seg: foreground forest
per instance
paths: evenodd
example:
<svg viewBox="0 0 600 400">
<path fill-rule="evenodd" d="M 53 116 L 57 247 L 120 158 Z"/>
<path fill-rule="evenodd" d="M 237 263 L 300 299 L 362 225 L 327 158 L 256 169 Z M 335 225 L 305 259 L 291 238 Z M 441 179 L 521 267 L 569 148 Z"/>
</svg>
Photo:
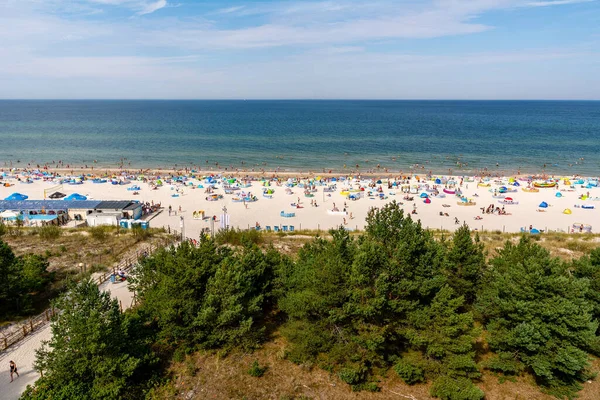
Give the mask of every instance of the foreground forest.
<svg viewBox="0 0 600 400">
<path fill-rule="evenodd" d="M 442 399 L 459 400 L 484 399 L 482 375 L 497 374 L 499 381 L 529 376 L 537 386 L 537 393 L 573 399 L 586 381 L 596 378 L 591 361 L 600 354 L 600 249 L 593 250 L 590 255 L 567 261 L 555 257 L 526 236 L 517 243 L 508 242 L 491 258 L 487 258 L 479 239 L 464 226 L 449 238 L 437 240 L 393 203 L 370 212 L 365 233 L 355 238 L 342 228 L 331 232 L 331 239 L 315 238 L 291 256 L 273 248 L 262 249 L 243 237 L 241 246 L 224 245 L 204 237 L 196 248 L 186 243 L 156 253 L 140 262 L 131 281 L 140 305 L 122 315 L 117 304 L 88 280 L 73 285 L 70 292 L 55 304 L 62 311 L 52 324 L 53 338 L 38 354 L 37 367 L 44 376 L 23 395 L 22 399 L 141 399 L 178 395 L 167 368 L 174 362 L 213 355 L 222 358 L 271 346 L 274 337 L 282 340 L 281 358 L 307 369 L 335 375 L 354 393 L 378 392 L 391 372 L 408 385 L 427 386 L 429 395 Z M 260 380 L 270 367 L 257 361 L 247 365 L 247 375 Z M 265 398 L 285 398 L 272 396 L 265 387 Z M 190 365 L 190 380 L 196 367 Z"/>
</svg>

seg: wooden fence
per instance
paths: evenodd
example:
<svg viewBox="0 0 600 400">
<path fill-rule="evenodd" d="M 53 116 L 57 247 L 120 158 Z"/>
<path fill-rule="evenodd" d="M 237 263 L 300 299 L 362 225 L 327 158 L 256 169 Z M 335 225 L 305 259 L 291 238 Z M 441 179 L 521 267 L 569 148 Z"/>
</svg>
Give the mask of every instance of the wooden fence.
<svg viewBox="0 0 600 400">
<path fill-rule="evenodd" d="M 40 314 L 18 323 L 11 326 L 0 333 L 0 351 L 5 351 L 11 346 L 17 343 L 28 335 L 44 326 L 50 322 L 52 317 L 57 313 L 53 306 L 45 310 Z M 122 260 L 114 267 L 112 271 L 104 273 L 94 279 L 99 286 L 107 281 L 113 273 L 120 269 L 124 271 L 129 271 L 138 261 L 142 257 L 153 253 L 160 248 L 169 246 L 176 243 L 179 239 L 175 233 L 171 238 L 161 245 L 155 244 L 141 248 L 131 255 Z"/>
</svg>

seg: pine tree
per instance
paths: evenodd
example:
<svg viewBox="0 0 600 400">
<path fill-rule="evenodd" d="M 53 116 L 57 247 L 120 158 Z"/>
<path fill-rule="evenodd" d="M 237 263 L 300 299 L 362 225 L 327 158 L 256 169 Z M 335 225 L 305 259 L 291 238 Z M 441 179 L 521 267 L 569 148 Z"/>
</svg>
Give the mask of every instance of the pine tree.
<svg viewBox="0 0 600 400">
<path fill-rule="evenodd" d="M 119 309 L 118 302 L 110 297 L 108 292 L 100 292 L 94 281 L 86 280 L 78 284 L 72 285 L 68 293 L 61 297 L 54 306 L 60 310 L 51 324 L 52 336 L 36 353 L 35 369 L 43 372 L 43 377 L 38 380 L 33 388 L 28 389 L 23 395 L 22 399 L 112 399 L 124 397 L 131 383 L 131 378 L 143 364 L 144 355 L 133 353 L 145 348 L 137 345 L 129 331 L 131 328 Z"/>
<path fill-rule="evenodd" d="M 586 350 L 589 342 L 594 340 L 597 326 L 592 320 L 591 307 L 586 298 L 589 285 L 587 281 L 570 275 L 567 265 L 558 259 L 551 257 L 547 251 L 523 237 L 518 245 L 508 243 L 491 262 L 491 266 L 485 275 L 482 291 L 476 306 L 483 317 L 489 334 L 489 346 L 497 354 L 488 364 L 489 368 L 511 374 L 527 370 L 531 371 L 538 381 L 547 391 L 560 396 L 572 396 L 580 387 L 579 383 L 588 377 L 588 358 Z"/>
<path fill-rule="evenodd" d="M 466 305 L 471 306 L 475 300 L 481 276 L 485 267 L 485 256 L 483 250 L 483 244 L 479 242 L 479 237 L 477 234 L 474 241 L 471 237 L 470 228 L 466 225 L 462 225 L 454 234 L 449 251 L 447 255 L 447 262 L 444 269 L 444 272 L 448 282 L 458 296 L 464 296 Z"/>
</svg>

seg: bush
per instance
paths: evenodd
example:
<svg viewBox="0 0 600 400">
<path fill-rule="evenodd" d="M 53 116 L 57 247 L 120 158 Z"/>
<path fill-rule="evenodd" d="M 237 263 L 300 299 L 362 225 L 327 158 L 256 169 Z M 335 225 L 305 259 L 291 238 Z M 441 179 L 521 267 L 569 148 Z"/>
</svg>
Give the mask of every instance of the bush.
<svg viewBox="0 0 600 400">
<path fill-rule="evenodd" d="M 95 227 L 91 227 L 89 230 L 90 234 L 92 238 L 99 241 L 105 241 L 108 235 L 108 228 L 105 226 L 97 226 Z"/>
<path fill-rule="evenodd" d="M 257 377 L 262 377 L 268 368 L 267 366 L 261 367 L 258 362 L 258 360 L 255 360 L 251 365 L 250 370 L 249 368 L 248 373 L 250 376 Z"/>
<path fill-rule="evenodd" d="M 366 377 L 367 373 L 367 368 L 360 366 L 358 367 L 346 367 L 342 368 L 338 374 L 339 378 L 343 381 L 351 385 L 356 385 L 364 381 Z"/>
<path fill-rule="evenodd" d="M 483 391 L 473 384 L 472 381 L 467 378 L 452 378 L 448 376 L 442 376 L 435 380 L 431 388 L 430 393 L 432 396 L 437 397 L 443 400 L 480 400 L 484 398 L 484 394 Z"/>
<path fill-rule="evenodd" d="M 395 365 L 394 369 L 400 377 L 406 384 L 411 385 L 421 382 L 425 382 L 425 377 L 423 369 L 403 359 Z"/>
<path fill-rule="evenodd" d="M 236 246 L 250 244 L 260 244 L 263 242 L 263 238 L 262 233 L 253 229 L 249 230 L 243 230 L 230 228 L 220 230 L 216 233 L 215 238 L 216 243 L 220 245 L 227 244 Z"/>
<path fill-rule="evenodd" d="M 62 234 L 63 233 L 61 228 L 57 226 L 53 225 L 47 225 L 36 229 L 39 235 L 42 239 L 51 240 L 53 240 L 59 238 Z"/>
<path fill-rule="evenodd" d="M 0 237 L 7 233 L 7 229 L 6 225 L 0 222 Z"/>
<path fill-rule="evenodd" d="M 143 241 L 148 239 L 153 236 L 151 231 L 147 229 L 143 229 L 139 226 L 134 226 L 131 231 L 132 231 L 132 234 L 137 241 Z"/>
</svg>

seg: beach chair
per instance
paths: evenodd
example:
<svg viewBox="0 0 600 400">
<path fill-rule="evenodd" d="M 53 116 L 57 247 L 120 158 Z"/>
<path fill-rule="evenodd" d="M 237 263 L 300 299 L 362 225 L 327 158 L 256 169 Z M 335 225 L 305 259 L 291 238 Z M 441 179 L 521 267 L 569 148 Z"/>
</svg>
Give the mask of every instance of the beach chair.
<svg viewBox="0 0 600 400">
<path fill-rule="evenodd" d="M 283 231 L 286 232 L 288 231 L 288 227 L 287 225 L 283 225 L 282 228 Z"/>
<path fill-rule="evenodd" d="M 295 227 L 291 225 L 289 227 L 290 232 L 294 232 Z"/>
<path fill-rule="evenodd" d="M 274 230 L 275 232 L 279 232 L 280 228 L 279 230 L 279 226 L 274 226 Z"/>
<path fill-rule="evenodd" d="M 266 226 L 265 228 L 267 232 L 270 232 L 271 230 L 271 226 Z"/>
</svg>

